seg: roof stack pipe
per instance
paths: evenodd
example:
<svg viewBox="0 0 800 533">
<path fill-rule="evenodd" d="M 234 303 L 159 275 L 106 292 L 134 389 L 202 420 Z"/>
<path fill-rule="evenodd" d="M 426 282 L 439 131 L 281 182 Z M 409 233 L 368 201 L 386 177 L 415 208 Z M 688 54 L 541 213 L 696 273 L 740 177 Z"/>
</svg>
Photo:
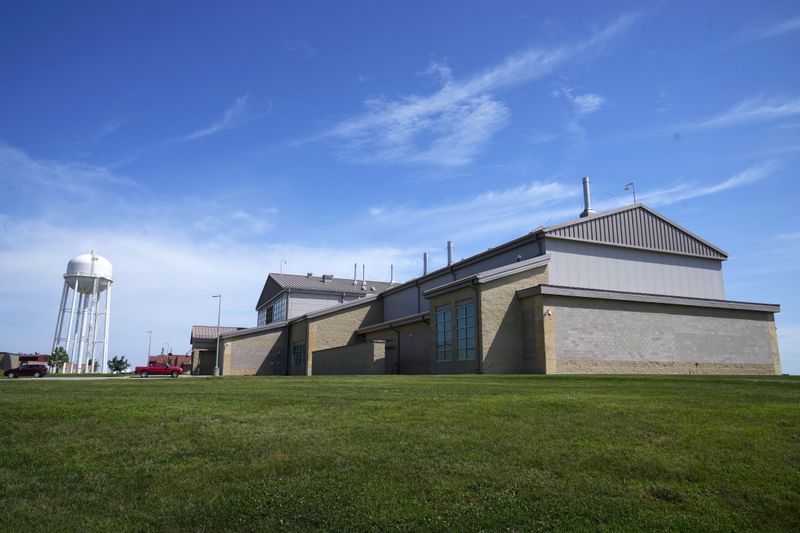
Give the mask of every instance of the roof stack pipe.
<svg viewBox="0 0 800 533">
<path fill-rule="evenodd" d="M 357 285 L 357 263 L 354 263 L 354 274 L 353 285 Z"/>
<path fill-rule="evenodd" d="M 453 248 L 453 244 L 452 241 L 447 241 L 447 264 L 449 267 L 452 263 Z"/>
<path fill-rule="evenodd" d="M 584 176 L 582 180 L 583 186 L 584 206 L 585 204 L 584 210 L 579 214 L 580 218 L 588 217 L 595 214 L 595 210 L 593 210 L 591 206 L 590 193 L 590 182 L 588 177 Z"/>
<path fill-rule="evenodd" d="M 365 264 L 362 264 L 362 288 L 365 287 L 366 287 L 365 274 Z"/>
<path fill-rule="evenodd" d="M 390 284 L 393 283 L 393 274 L 394 270 L 393 268 L 393 264 L 391 264 L 390 267 L 390 280 L 389 282 Z"/>
<path fill-rule="evenodd" d="M 427 275 L 428 271 L 428 253 L 424 251 L 423 256 L 423 275 Z"/>
</svg>

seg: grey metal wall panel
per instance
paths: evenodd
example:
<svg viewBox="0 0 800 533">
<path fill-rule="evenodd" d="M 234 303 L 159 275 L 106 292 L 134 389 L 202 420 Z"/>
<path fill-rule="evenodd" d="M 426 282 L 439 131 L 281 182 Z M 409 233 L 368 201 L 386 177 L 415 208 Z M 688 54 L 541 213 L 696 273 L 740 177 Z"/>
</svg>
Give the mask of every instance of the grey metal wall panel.
<svg viewBox="0 0 800 533">
<path fill-rule="evenodd" d="M 320 310 L 343 303 L 341 295 L 329 294 L 310 294 L 293 292 L 289 294 L 290 299 L 289 306 L 289 319 L 304 315 L 304 314 Z M 344 303 L 358 298 L 350 296 L 345 296 Z"/>
<path fill-rule="evenodd" d="M 638 207 L 595 217 L 546 230 L 548 236 L 619 245 L 723 260 L 727 257 L 718 250 L 679 227 L 659 217 L 642 207 Z"/>
<path fill-rule="evenodd" d="M 725 295 L 721 261 L 695 257 L 608 246 L 584 242 L 555 239 L 546 239 L 546 250 L 552 257 L 549 267 L 549 283 L 553 285 L 703 298 L 724 299 Z"/>
</svg>

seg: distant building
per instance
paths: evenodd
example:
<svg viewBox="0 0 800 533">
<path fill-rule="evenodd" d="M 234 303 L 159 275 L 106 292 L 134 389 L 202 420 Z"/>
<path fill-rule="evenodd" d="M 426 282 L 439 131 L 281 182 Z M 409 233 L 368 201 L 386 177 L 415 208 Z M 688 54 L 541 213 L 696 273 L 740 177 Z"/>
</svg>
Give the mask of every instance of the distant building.
<svg viewBox="0 0 800 533">
<path fill-rule="evenodd" d="M 318 294 L 302 300 L 293 296 L 307 289 L 288 282 L 299 283 L 304 277 L 270 273 L 257 304 L 261 326 L 222 333 L 221 371 L 225 375 L 271 374 L 496 373 L 653 373 L 780 374 L 780 363 L 774 316 L 780 309 L 779 305 L 726 300 L 722 266 L 728 254 L 641 203 L 602 213 L 591 211 L 586 183 L 586 209 L 577 220 L 537 229 L 516 239 L 398 285 L 377 287 L 358 298 L 343 290 L 338 296 L 333 290 L 321 308 L 302 308 L 301 301 L 322 301 Z M 308 276 L 308 287 L 327 287 L 325 280 Z"/>
<path fill-rule="evenodd" d="M 47 365 L 49 356 L 46 354 L 27 354 L 4 352 L 0 352 L 0 370 L 6 370 L 17 367 L 24 363 L 27 364 L 42 364 Z"/>
</svg>

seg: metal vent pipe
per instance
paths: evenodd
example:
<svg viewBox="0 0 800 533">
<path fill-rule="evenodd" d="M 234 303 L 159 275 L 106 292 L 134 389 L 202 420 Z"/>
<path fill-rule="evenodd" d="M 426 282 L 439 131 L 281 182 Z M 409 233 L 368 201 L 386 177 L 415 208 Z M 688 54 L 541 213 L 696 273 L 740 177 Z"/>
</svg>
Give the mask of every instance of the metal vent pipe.
<svg viewBox="0 0 800 533">
<path fill-rule="evenodd" d="M 423 275 L 426 275 L 428 272 L 428 253 L 424 251 L 423 256 Z"/>
<path fill-rule="evenodd" d="M 582 218 L 584 218 L 595 214 L 595 210 L 591 208 L 590 189 L 590 182 L 588 177 L 584 176 L 582 180 L 583 187 L 584 205 L 584 210 L 578 215 Z"/>
<path fill-rule="evenodd" d="M 452 258 L 453 254 L 453 244 L 451 240 L 447 241 L 447 265 L 450 266 L 453 262 Z"/>
</svg>

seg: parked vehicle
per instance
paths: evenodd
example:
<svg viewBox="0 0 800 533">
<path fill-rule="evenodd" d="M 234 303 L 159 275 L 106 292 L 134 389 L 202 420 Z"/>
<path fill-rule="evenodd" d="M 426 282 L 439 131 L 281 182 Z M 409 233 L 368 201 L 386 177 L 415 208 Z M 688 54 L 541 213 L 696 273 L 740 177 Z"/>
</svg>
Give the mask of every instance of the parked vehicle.
<svg viewBox="0 0 800 533">
<path fill-rule="evenodd" d="M 14 378 L 22 376 L 32 376 L 38 378 L 44 377 L 48 373 L 48 369 L 46 365 L 34 364 L 30 364 L 22 363 L 19 367 L 10 369 L 4 372 L 4 376 L 11 378 Z"/>
<path fill-rule="evenodd" d="M 151 375 L 170 375 L 174 378 L 178 378 L 183 373 L 183 369 L 181 367 L 171 366 L 166 363 L 151 363 L 146 366 L 136 366 L 134 373 L 143 378 L 145 378 Z"/>
</svg>

